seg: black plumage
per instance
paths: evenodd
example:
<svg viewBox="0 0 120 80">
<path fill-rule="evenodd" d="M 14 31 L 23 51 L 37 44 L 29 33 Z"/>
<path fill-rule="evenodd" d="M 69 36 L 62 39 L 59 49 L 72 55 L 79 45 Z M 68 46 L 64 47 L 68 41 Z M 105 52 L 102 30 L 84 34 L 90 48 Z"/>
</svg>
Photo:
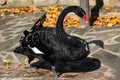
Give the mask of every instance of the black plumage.
<svg viewBox="0 0 120 80">
<path fill-rule="evenodd" d="M 24 32 L 25 37 L 20 40 L 21 44 L 25 47 L 28 47 L 28 45 L 31 47 L 35 47 L 37 48 L 45 54 L 41 56 L 45 59 L 44 60 L 51 62 L 49 63 L 53 63 L 57 61 L 65 61 L 76 60 L 84 58 L 88 55 L 90 51 L 89 52 L 89 47 L 87 42 L 83 39 L 77 38 L 79 37 L 72 36 L 66 33 L 63 28 L 63 21 L 66 15 L 70 12 L 75 12 L 75 14 L 79 15 L 77 16 L 83 17 L 85 14 L 84 10 L 81 8 L 77 6 L 70 6 L 68 7 L 64 10 L 62 12 L 59 17 L 57 22 L 56 29 L 52 28 L 45 27 L 41 29 L 35 30 L 31 32 L 25 31 Z"/>
<path fill-rule="evenodd" d="M 89 45 L 87 41 L 78 37 L 72 36 L 68 34 L 64 31 L 63 25 L 63 21 L 65 17 L 69 12 L 73 12 L 77 15 L 82 18 L 87 22 L 86 18 L 85 17 L 85 12 L 81 7 L 75 6 L 70 6 L 68 7 L 62 11 L 59 17 L 56 25 L 56 29 L 54 28 L 47 27 L 43 27 L 41 22 L 40 23 L 40 28 L 38 29 L 33 27 L 31 32 L 27 31 L 24 31 L 24 37 L 21 38 L 20 41 L 21 46 L 20 47 L 15 49 L 14 52 L 21 53 L 22 51 L 23 55 L 24 55 L 28 56 L 30 60 L 29 63 L 35 58 L 39 58 L 40 60 L 47 61 L 53 66 L 54 66 L 54 63 L 59 62 L 73 61 L 82 59 L 86 57 L 87 57 L 90 52 Z M 36 54 L 33 50 L 32 52 L 32 48 L 36 48 L 44 53 L 45 54 Z M 43 19 L 39 19 L 37 23 Z M 22 48 L 21 49 L 21 50 L 18 49 Z M 54 69 L 54 67 L 51 68 Z"/>
</svg>

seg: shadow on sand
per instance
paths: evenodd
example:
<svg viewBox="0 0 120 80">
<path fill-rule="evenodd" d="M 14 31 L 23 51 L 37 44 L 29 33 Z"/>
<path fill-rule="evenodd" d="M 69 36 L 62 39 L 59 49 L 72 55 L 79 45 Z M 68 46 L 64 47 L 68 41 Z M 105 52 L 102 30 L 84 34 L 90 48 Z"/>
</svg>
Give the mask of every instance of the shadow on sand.
<svg viewBox="0 0 120 80">
<path fill-rule="evenodd" d="M 69 62 L 58 62 L 54 64 L 56 68 L 56 71 L 64 73 L 71 72 L 86 72 L 93 71 L 101 67 L 101 63 L 98 59 L 94 58 L 88 58 L 90 57 L 86 58 L 81 60 Z M 51 70 L 51 67 L 49 63 L 48 62 L 44 62 L 38 61 L 36 62 L 31 64 L 31 67 L 34 67 L 39 69 L 40 68 L 47 69 Z"/>
</svg>

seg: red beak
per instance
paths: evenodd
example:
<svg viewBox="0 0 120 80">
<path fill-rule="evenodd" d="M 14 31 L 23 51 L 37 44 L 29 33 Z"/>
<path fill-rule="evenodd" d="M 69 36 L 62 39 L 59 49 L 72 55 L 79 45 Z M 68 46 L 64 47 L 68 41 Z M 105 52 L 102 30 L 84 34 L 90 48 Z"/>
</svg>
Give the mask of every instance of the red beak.
<svg viewBox="0 0 120 80">
<path fill-rule="evenodd" d="M 81 18 L 83 19 L 85 23 L 89 23 L 88 22 L 86 15 L 85 15 Z"/>
</svg>

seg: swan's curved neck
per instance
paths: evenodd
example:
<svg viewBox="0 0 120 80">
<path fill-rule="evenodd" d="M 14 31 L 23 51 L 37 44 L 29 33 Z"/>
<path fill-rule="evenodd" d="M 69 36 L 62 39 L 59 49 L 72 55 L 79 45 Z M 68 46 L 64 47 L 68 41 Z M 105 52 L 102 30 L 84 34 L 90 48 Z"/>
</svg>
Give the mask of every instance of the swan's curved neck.
<svg viewBox="0 0 120 80">
<path fill-rule="evenodd" d="M 71 6 L 69 7 L 68 7 L 62 11 L 58 18 L 56 25 L 56 33 L 59 34 L 64 34 L 65 32 L 63 26 L 63 22 L 66 15 L 70 12 L 74 12 L 74 13 L 78 11 L 79 10 L 80 10 L 78 6 Z"/>
</svg>

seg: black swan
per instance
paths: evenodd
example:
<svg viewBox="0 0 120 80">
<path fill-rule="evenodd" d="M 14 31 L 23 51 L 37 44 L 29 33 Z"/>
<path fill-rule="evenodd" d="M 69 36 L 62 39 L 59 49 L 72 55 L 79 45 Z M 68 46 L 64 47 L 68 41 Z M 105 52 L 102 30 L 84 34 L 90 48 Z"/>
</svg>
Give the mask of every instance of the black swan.
<svg viewBox="0 0 120 80">
<path fill-rule="evenodd" d="M 19 53 L 20 53 L 29 57 L 29 63 L 35 58 L 37 58 L 44 61 L 48 61 L 52 66 L 52 69 L 55 75 L 55 79 L 57 79 L 57 77 L 55 71 L 54 63 L 59 62 L 63 62 L 79 60 L 84 58 L 87 57 L 90 52 L 89 45 L 89 43 L 94 43 L 94 41 L 88 42 L 83 39 L 73 36 L 70 35 L 65 32 L 63 28 L 63 21 L 65 17 L 69 12 L 73 12 L 80 17 L 84 19 L 83 20 L 87 22 L 85 14 L 85 12 L 81 7 L 75 6 L 70 6 L 68 7 L 62 11 L 59 17 L 57 22 L 56 29 L 47 27 L 45 27 L 41 29 L 32 31 L 33 32 L 25 31 L 24 32 L 24 38 L 23 36 L 20 40 L 21 46 L 15 49 L 14 52 Z M 103 47 L 103 43 L 104 42 L 100 41 L 101 42 L 99 46 L 102 47 Z"/>
</svg>

